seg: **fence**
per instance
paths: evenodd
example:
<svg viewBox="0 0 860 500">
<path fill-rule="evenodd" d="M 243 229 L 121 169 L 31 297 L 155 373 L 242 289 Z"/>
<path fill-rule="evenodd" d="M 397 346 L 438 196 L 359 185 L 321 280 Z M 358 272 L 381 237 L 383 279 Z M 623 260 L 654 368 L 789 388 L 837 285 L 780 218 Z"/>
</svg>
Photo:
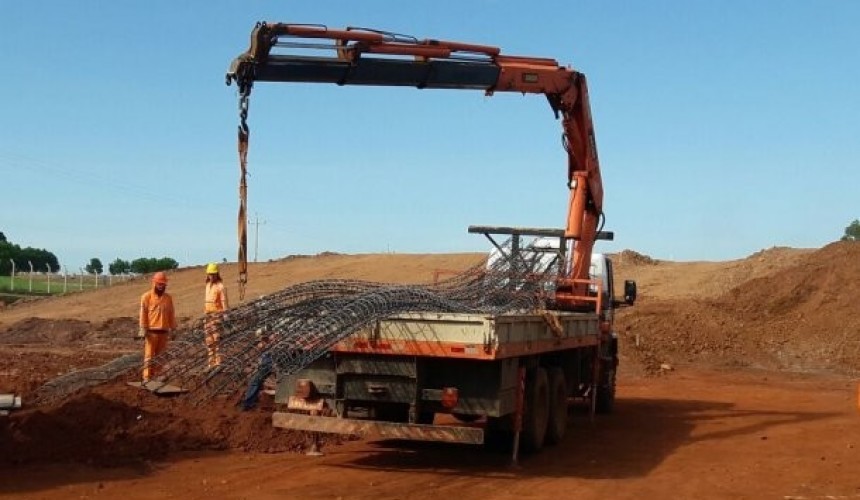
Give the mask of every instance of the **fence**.
<svg viewBox="0 0 860 500">
<path fill-rule="evenodd" d="M 20 272 L 10 276 L 0 276 L 0 291 L 13 294 L 30 295 L 49 295 L 74 292 L 108 287 L 134 279 L 139 275 L 134 274 L 112 275 L 98 275 L 83 273 L 70 274 L 66 273 L 28 272 Z"/>
</svg>

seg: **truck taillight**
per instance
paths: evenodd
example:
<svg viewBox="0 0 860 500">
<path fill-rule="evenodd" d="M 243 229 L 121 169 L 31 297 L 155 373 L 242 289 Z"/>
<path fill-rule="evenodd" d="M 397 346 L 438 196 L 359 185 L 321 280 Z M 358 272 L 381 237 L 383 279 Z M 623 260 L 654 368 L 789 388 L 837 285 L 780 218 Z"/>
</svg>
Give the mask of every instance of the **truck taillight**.
<svg viewBox="0 0 860 500">
<path fill-rule="evenodd" d="M 448 409 L 452 409 L 456 407 L 458 403 L 459 396 L 458 395 L 458 389 L 454 387 L 445 387 L 442 392 L 441 403 L 444 408 Z"/>
</svg>

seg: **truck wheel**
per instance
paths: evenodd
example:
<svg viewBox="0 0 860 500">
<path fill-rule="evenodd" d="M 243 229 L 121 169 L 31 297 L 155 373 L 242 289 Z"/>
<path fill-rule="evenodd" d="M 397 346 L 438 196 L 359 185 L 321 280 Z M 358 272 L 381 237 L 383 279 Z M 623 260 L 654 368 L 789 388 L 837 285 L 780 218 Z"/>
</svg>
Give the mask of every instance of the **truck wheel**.
<svg viewBox="0 0 860 500">
<path fill-rule="evenodd" d="M 523 422 L 520 438 L 520 446 L 524 452 L 536 452 L 543 446 L 546 435 L 549 416 L 549 390 L 546 370 L 541 367 L 528 370 L 526 381 Z"/>
<path fill-rule="evenodd" d="M 614 407 L 616 387 L 616 370 L 612 363 L 603 363 L 600 373 L 599 383 L 596 394 L 597 399 L 595 409 L 597 413 L 606 414 L 611 413 Z"/>
<path fill-rule="evenodd" d="M 563 370 L 557 367 L 547 368 L 548 385 L 549 391 L 549 417 L 545 440 L 547 444 L 556 444 L 562 441 L 566 432 L 568 412 L 567 397 L 567 389 Z"/>
</svg>

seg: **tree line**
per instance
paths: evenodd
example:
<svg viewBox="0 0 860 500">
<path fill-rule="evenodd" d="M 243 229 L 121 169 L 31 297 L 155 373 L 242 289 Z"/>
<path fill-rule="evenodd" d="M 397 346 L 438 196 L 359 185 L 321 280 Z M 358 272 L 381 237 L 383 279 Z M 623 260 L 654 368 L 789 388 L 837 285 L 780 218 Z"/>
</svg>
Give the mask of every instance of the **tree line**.
<svg viewBox="0 0 860 500">
<path fill-rule="evenodd" d="M 118 258 L 108 265 L 108 269 L 109 273 L 114 275 L 130 273 L 145 274 L 159 271 L 163 271 L 176 269 L 180 266 L 175 259 L 168 257 L 160 258 L 140 258 L 129 261 Z M 93 258 L 87 268 L 87 272 L 93 273 L 94 271 L 99 274 L 103 271 L 101 262 L 98 258 Z"/>
<path fill-rule="evenodd" d="M 44 272 L 49 269 L 54 273 L 61 271 L 61 267 L 55 254 L 47 250 L 28 247 L 23 248 L 16 244 L 9 242 L 4 233 L 0 231 L 0 275 L 11 275 L 13 260 L 16 274 L 20 272 L 30 272 L 29 262 L 33 264 L 33 271 Z M 142 257 L 130 261 L 118 258 L 108 265 L 108 271 L 114 275 L 132 273 L 143 274 L 176 269 L 180 266 L 175 259 L 169 257 L 153 258 Z M 85 268 L 86 272 L 92 274 L 102 274 L 105 270 L 100 258 L 92 258 Z"/>
<path fill-rule="evenodd" d="M 16 272 L 24 271 L 29 272 L 31 262 L 35 271 L 43 272 L 50 268 L 51 272 L 57 272 L 61 269 L 56 255 L 47 250 L 30 247 L 22 247 L 8 241 L 4 233 L 0 232 L 0 275 L 12 275 L 13 261 Z"/>
</svg>

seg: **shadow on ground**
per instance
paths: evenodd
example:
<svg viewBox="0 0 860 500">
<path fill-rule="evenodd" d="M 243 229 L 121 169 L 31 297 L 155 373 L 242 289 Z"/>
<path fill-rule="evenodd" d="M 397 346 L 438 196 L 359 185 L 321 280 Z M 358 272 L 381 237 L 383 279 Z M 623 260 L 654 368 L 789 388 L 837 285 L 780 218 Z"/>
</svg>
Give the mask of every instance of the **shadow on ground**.
<svg viewBox="0 0 860 500">
<path fill-rule="evenodd" d="M 372 443 L 377 448 L 368 455 L 337 465 L 342 467 L 407 472 L 428 472 L 458 476 L 503 478 L 508 477 L 512 479 L 531 476 L 606 479 L 632 478 L 645 476 L 679 448 L 701 441 L 729 439 L 736 436 L 755 435 L 777 426 L 794 425 L 835 417 L 837 413 L 808 412 L 739 411 L 732 404 L 720 402 L 661 399 L 625 399 L 617 401 L 615 414 L 598 417 L 592 424 L 586 413 L 573 411 L 565 440 L 556 446 L 546 447 L 538 454 L 522 456 L 517 467 L 511 467 L 511 456 L 464 445 L 386 441 Z M 720 431 L 704 433 L 693 432 L 699 424 L 711 420 L 720 420 L 723 424 Z"/>
</svg>

